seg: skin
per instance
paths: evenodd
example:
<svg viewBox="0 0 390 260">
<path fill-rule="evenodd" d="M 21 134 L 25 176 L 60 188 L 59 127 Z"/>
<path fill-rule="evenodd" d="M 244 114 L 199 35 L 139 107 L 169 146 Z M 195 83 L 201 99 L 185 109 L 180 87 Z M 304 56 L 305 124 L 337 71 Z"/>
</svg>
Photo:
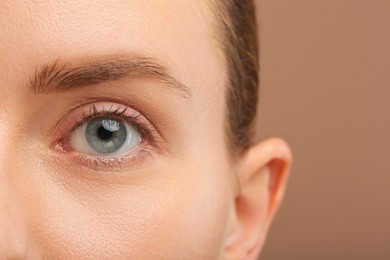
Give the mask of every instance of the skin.
<svg viewBox="0 0 390 260">
<path fill-rule="evenodd" d="M 231 158 L 224 135 L 226 74 L 223 54 L 215 37 L 214 15 L 208 1 L 175 0 L 81 1 L 20 1 L 0 1 L 0 88 L 1 92 L 0 115 L 0 258 L 59 259 L 256 259 L 261 249 L 269 226 L 283 196 L 292 159 L 289 147 L 283 140 L 276 138 L 268 139 L 248 149 L 241 158 Z M 141 152 L 135 148 L 126 152 L 129 156 L 114 165 L 86 163 L 77 159 L 81 152 L 62 146 L 63 138 L 69 136 L 70 121 L 79 119 L 75 107 L 89 108 L 98 103 L 109 107 L 117 104 L 136 111 L 145 117 L 153 129 L 155 142 L 145 141 Z M 136 60 L 140 57 L 147 57 L 161 65 L 182 89 L 149 74 L 131 75 L 118 79 L 66 89 L 54 90 L 58 82 L 50 84 L 51 90 L 44 92 L 35 91 L 30 85 L 33 78 L 38 75 L 43 65 L 55 63 L 71 68 L 108 60 Z M 89 162 L 97 157 L 89 154 Z"/>
</svg>

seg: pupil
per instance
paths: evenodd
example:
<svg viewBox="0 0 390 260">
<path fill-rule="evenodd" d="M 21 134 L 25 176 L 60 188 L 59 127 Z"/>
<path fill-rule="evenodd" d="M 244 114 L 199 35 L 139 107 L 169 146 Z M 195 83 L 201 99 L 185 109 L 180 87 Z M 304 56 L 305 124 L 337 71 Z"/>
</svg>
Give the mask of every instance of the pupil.
<svg viewBox="0 0 390 260">
<path fill-rule="evenodd" d="M 114 133 L 106 129 L 102 126 L 98 129 L 97 133 L 99 138 L 103 140 L 108 140 L 112 138 L 110 137 L 112 137 Z"/>
</svg>

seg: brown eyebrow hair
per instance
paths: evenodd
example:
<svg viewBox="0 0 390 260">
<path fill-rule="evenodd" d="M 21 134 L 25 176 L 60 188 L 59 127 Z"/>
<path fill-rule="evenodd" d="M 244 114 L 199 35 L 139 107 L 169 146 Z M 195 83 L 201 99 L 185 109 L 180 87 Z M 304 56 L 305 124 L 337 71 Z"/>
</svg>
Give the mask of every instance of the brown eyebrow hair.
<svg viewBox="0 0 390 260">
<path fill-rule="evenodd" d="M 168 69 L 160 62 L 153 58 L 142 56 L 134 56 L 117 55 L 113 56 L 108 56 L 93 58 L 89 58 L 85 59 L 81 62 L 74 61 L 67 63 L 58 59 L 53 62 L 45 64 L 36 68 L 35 73 L 30 79 L 30 87 L 35 94 L 41 93 L 60 92 L 79 87 L 83 87 L 126 78 L 141 78 L 154 79 L 160 81 L 165 85 L 179 91 L 180 95 L 186 98 L 191 97 L 191 89 L 169 74 Z"/>
</svg>

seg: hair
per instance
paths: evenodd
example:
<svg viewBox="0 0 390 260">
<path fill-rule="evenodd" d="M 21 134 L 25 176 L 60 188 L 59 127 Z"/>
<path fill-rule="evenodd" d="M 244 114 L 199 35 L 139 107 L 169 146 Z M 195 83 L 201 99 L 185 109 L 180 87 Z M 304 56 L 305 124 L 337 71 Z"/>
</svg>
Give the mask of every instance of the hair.
<svg viewBox="0 0 390 260">
<path fill-rule="evenodd" d="M 254 125 L 257 112 L 259 81 L 259 49 L 255 7 L 253 0 L 215 0 L 217 10 L 216 14 L 219 21 L 219 29 L 221 33 L 221 40 L 225 57 L 228 75 L 226 97 L 226 130 L 229 147 L 233 155 L 237 156 L 242 154 L 245 150 L 253 144 L 254 134 Z"/>
</svg>

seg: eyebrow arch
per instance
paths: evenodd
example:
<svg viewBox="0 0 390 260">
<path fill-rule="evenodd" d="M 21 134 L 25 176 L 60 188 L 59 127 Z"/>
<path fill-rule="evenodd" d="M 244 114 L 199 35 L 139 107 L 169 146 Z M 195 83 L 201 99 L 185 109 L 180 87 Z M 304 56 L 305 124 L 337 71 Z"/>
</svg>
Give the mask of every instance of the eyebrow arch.
<svg viewBox="0 0 390 260">
<path fill-rule="evenodd" d="M 180 95 L 186 98 L 191 97 L 191 89 L 169 74 L 168 69 L 160 62 L 153 58 L 142 56 L 116 56 L 89 58 L 80 63 L 73 61 L 70 63 L 65 63 L 58 59 L 53 62 L 37 67 L 33 76 L 30 76 L 30 87 L 34 93 L 38 94 L 43 93 L 60 92 L 80 87 L 95 85 L 106 82 L 118 80 L 126 78 L 142 78 L 158 80 L 165 85 L 178 91 Z"/>
</svg>

